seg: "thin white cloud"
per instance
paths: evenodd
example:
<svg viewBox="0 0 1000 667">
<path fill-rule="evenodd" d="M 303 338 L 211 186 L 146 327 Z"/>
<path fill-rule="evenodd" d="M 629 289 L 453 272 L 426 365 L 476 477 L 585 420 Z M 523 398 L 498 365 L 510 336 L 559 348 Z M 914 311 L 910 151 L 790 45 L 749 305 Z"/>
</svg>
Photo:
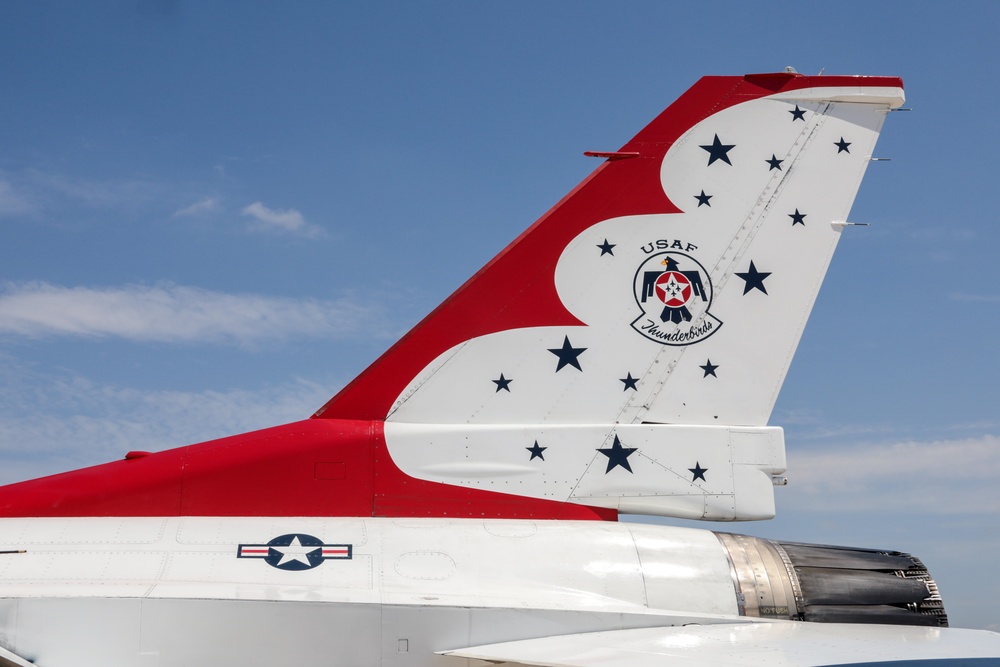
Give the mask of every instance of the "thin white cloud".
<svg viewBox="0 0 1000 667">
<path fill-rule="evenodd" d="M 858 444 L 842 447 L 824 447 L 822 451 L 789 449 L 789 491 L 796 496 L 796 505 L 802 509 L 836 511 L 924 512 L 933 514 L 1000 513 L 1000 495 L 996 489 L 996 481 L 1000 476 L 1000 436 L 984 435 L 965 439 L 899 442 L 886 444 Z"/>
<path fill-rule="evenodd" d="M 6 180 L 0 179 L 0 217 L 18 215 L 34 212 L 35 208 L 25 196 L 19 192 Z"/>
<path fill-rule="evenodd" d="M 219 211 L 221 207 L 217 199 L 212 197 L 208 197 L 195 202 L 189 206 L 179 209 L 173 213 L 173 217 L 195 217 Z"/>
<path fill-rule="evenodd" d="M 100 338 L 112 337 L 138 341 L 176 342 L 233 342 L 246 343 L 299 336 L 345 338 L 379 329 L 380 309 L 345 298 L 334 300 L 298 299 L 247 294 L 232 294 L 169 284 L 152 286 L 136 285 L 103 288 L 67 287 L 40 282 L 8 283 L 0 288 L 0 335 L 36 338 L 63 336 Z"/>
<path fill-rule="evenodd" d="M 257 231 L 288 233 L 309 237 L 316 237 L 323 234 L 323 228 L 306 222 L 302 214 L 296 209 L 281 210 L 268 208 L 262 202 L 258 201 L 245 207 L 242 211 L 242 215 L 253 218 L 256 222 L 252 227 Z"/>
<path fill-rule="evenodd" d="M 39 375 L 0 360 L 0 453 L 0 484 L 8 483 L 121 458 L 129 450 L 157 451 L 304 419 L 325 402 L 339 388 L 309 380 L 299 379 L 254 390 L 213 390 L 193 391 L 143 390 L 97 383 L 78 376 Z"/>
<path fill-rule="evenodd" d="M 143 178 L 94 180 L 52 172 L 28 169 L 21 176 L 24 187 L 34 192 L 37 198 L 44 201 L 46 209 L 73 207 L 82 206 L 95 209 L 113 209 L 142 207 L 161 198 L 169 188 L 166 184 Z"/>
</svg>

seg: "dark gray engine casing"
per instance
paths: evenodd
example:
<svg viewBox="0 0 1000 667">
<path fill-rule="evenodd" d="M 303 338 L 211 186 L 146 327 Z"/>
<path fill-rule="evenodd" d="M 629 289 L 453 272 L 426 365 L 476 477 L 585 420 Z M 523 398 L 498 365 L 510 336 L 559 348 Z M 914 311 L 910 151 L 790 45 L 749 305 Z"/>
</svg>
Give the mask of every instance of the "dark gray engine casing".
<svg viewBox="0 0 1000 667">
<path fill-rule="evenodd" d="M 920 560 L 903 552 L 774 541 L 737 534 L 715 533 L 728 553 L 741 614 L 750 616 L 821 622 L 897 624 L 947 627 L 948 621 L 937 586 Z"/>
</svg>

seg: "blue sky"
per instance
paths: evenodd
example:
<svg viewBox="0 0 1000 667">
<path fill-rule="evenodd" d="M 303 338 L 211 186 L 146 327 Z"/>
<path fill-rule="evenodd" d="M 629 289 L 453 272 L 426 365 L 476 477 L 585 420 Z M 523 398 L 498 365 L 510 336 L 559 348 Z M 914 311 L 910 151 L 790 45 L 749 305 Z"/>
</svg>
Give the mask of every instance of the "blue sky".
<svg viewBox="0 0 1000 667">
<path fill-rule="evenodd" d="M 118 458 L 129 449 L 161 449 L 306 417 L 596 166 L 582 150 L 615 150 L 700 76 L 781 70 L 903 76 L 912 112 L 890 115 L 877 151 L 893 161 L 871 165 L 851 217 L 872 226 L 846 232 L 771 420 L 786 429 L 791 485 L 778 491 L 779 517 L 770 523 L 707 526 L 795 540 L 894 548 L 918 554 L 938 577 L 953 624 L 1000 629 L 1000 583 L 990 575 L 1000 544 L 1000 417 L 998 411 L 1000 272 L 994 159 L 1000 145 L 995 75 L 1000 4 L 907 2 L 779 3 L 285 3 L 121 2 L 4 2 L 0 13 L 0 483 Z"/>
</svg>

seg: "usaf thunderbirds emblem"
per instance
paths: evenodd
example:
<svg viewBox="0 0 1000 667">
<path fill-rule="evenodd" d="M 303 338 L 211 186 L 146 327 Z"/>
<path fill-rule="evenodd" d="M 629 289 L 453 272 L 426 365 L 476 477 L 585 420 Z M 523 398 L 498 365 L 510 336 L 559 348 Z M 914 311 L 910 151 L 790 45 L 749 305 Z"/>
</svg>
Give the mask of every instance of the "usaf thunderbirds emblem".
<svg viewBox="0 0 1000 667">
<path fill-rule="evenodd" d="M 352 545 L 338 544 L 325 544 L 318 538 L 305 534 L 287 534 L 275 538 L 266 544 L 239 544 L 237 558 L 262 558 L 270 565 L 278 569 L 295 571 L 311 569 L 318 566 L 326 559 L 352 559 Z"/>
<path fill-rule="evenodd" d="M 634 329 L 651 340 L 665 345 L 684 346 L 700 342 L 715 333 L 723 323 L 709 312 L 713 296 L 713 289 L 709 275 L 702 265 L 689 255 L 674 250 L 651 255 L 639 266 L 634 279 L 634 295 L 642 314 L 631 323 Z"/>
</svg>

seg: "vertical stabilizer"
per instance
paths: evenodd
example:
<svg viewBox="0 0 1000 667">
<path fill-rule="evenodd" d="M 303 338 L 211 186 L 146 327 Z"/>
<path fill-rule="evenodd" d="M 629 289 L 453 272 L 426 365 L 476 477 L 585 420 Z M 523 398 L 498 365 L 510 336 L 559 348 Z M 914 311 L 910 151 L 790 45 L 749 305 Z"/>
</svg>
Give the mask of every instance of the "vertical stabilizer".
<svg viewBox="0 0 1000 667">
<path fill-rule="evenodd" d="M 487 424 L 554 423 L 654 423 L 763 426 L 767 421 L 868 162 L 887 111 L 904 101 L 899 79 L 878 77 L 807 77 L 793 74 L 705 77 L 609 159 L 587 179 L 316 414 L 320 417 L 373 418 L 402 423 Z"/>
</svg>

